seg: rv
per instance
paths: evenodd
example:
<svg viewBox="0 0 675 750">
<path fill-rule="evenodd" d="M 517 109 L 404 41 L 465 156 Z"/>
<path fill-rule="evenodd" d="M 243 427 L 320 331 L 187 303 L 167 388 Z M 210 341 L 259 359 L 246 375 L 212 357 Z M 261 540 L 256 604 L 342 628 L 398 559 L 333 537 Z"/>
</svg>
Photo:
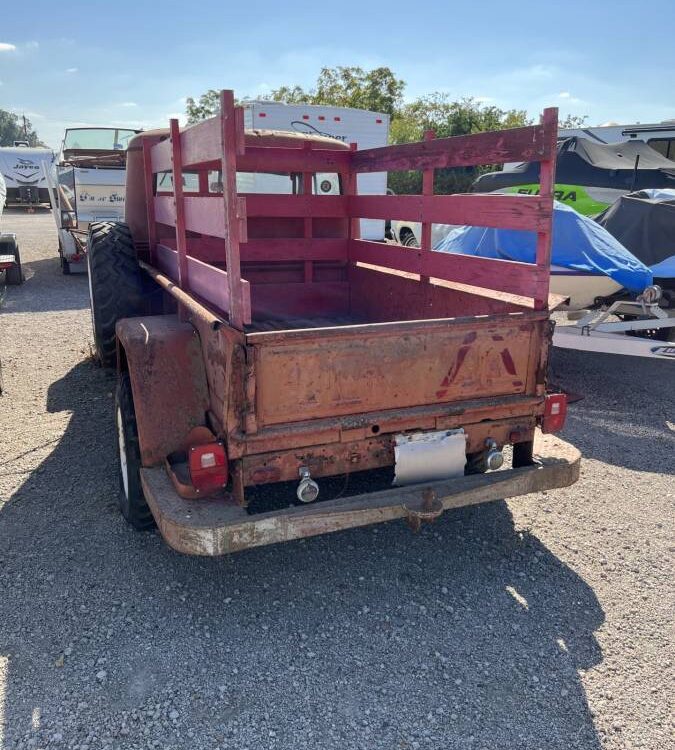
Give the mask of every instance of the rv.
<svg viewBox="0 0 675 750">
<path fill-rule="evenodd" d="M 55 154 L 51 149 L 39 147 L 35 148 L 29 147 L 26 142 L 15 141 L 14 146 L 6 147 L 0 147 L 0 173 L 3 177 L 6 185 L 6 206 L 30 206 L 42 203 L 49 203 L 49 193 L 43 170 L 43 164 L 50 166 L 54 160 Z"/>
<path fill-rule="evenodd" d="M 624 125 L 610 124 L 601 126 L 564 129 L 559 129 L 559 139 L 563 140 L 574 136 L 586 138 L 599 143 L 610 144 L 628 141 L 643 141 L 662 155 L 667 158 L 675 161 L 675 120 L 670 120 L 657 124 L 642 124 Z"/>
</svg>

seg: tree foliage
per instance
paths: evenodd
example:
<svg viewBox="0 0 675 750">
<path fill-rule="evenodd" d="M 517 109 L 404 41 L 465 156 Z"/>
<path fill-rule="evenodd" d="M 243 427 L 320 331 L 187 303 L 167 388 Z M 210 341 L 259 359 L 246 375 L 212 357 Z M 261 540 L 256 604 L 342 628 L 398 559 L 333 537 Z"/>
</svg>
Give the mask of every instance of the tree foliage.
<svg viewBox="0 0 675 750">
<path fill-rule="evenodd" d="M 436 92 L 405 103 L 403 98 L 405 83 L 386 66 L 368 70 L 353 66 L 332 68 L 323 67 L 313 88 L 306 89 L 298 85 L 281 86 L 262 98 L 292 104 L 328 105 L 364 109 L 391 115 L 390 142 L 396 144 L 422 140 L 426 131 L 432 130 L 437 138 L 524 126 L 533 123 L 526 111 L 517 109 L 505 110 L 471 97 L 452 100 L 446 93 Z M 463 192 L 467 190 L 478 174 L 489 169 L 494 169 L 494 164 L 480 167 L 435 170 L 435 191 L 439 193 Z M 209 90 L 197 99 L 187 98 L 186 109 L 189 124 L 217 114 L 219 107 L 219 91 Z M 401 172 L 389 174 L 389 187 L 396 193 L 421 193 L 422 177 L 419 172 Z M 560 123 L 560 127 L 582 127 L 585 123 L 587 116 L 569 115 Z"/>
<path fill-rule="evenodd" d="M 369 110 L 388 114 L 394 116 L 402 105 L 405 83 L 396 77 L 388 67 L 381 67 L 366 71 L 359 67 L 351 67 L 322 68 L 314 88 L 306 90 L 299 86 L 284 86 L 271 92 L 269 99 L 291 103 L 303 103 L 321 105 L 329 105 Z"/>
<path fill-rule="evenodd" d="M 559 128 L 564 129 L 581 128 L 587 125 L 588 116 L 586 115 L 581 116 L 577 115 L 572 115 L 568 114 L 563 118 L 559 120 Z"/>
<path fill-rule="evenodd" d="M 20 140 L 27 140 L 30 147 L 41 145 L 38 135 L 33 129 L 32 125 L 28 119 L 25 119 L 25 130 L 24 127 L 24 120 L 14 113 L 0 109 L 0 146 L 13 146 L 15 141 Z"/>
<path fill-rule="evenodd" d="M 463 98 L 453 102 L 446 93 L 436 92 L 405 105 L 391 122 L 390 139 L 392 143 L 402 143 L 422 140 L 426 131 L 433 131 L 435 137 L 447 137 L 528 125 L 532 123 L 525 110 L 504 110 L 492 105 L 485 105 L 473 98 Z M 446 169 L 436 169 L 434 189 L 438 193 L 465 192 L 480 172 L 493 168 L 492 164 L 481 167 Z M 420 172 L 390 173 L 389 186 L 395 193 L 412 194 L 421 192 L 422 177 Z"/>
<path fill-rule="evenodd" d="M 211 89 L 201 95 L 197 101 L 192 97 L 186 98 L 186 111 L 188 124 L 193 124 L 202 120 L 213 116 L 219 112 L 220 91 Z"/>
</svg>

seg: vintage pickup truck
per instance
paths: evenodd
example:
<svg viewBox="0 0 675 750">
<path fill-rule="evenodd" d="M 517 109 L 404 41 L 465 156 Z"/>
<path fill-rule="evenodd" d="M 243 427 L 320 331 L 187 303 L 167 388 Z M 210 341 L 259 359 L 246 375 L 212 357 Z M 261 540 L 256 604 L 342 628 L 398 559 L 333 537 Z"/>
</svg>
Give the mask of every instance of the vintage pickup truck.
<svg viewBox="0 0 675 750">
<path fill-rule="evenodd" d="M 127 152 L 126 224 L 103 222 L 90 226 L 88 257 L 95 342 L 103 364 L 118 367 L 116 411 L 120 466 L 120 509 L 137 529 L 156 524 L 169 545 L 185 553 L 209 555 L 404 517 L 415 527 L 448 509 L 568 485 L 578 478 L 579 453 L 551 434 L 562 427 L 567 407 L 564 394 L 546 392 L 547 361 L 551 336 L 549 288 L 550 242 L 557 113 L 547 109 L 539 126 L 364 150 L 320 137 L 260 130 L 244 131 L 242 114 L 229 91 L 223 91 L 220 115 L 181 130 L 173 119 L 168 130 L 144 132 L 133 138 Z M 428 247 L 432 223 L 513 227 L 538 233 L 537 263 L 529 264 L 436 253 Z M 541 161 L 541 192 L 539 196 L 433 195 L 433 169 L 515 161 Z M 357 174 L 415 169 L 424 172 L 422 196 L 358 195 Z M 422 223 L 421 248 L 358 239 L 360 219 L 405 219 Z M 367 490 L 335 496 L 324 489 L 338 476 L 375 478 Z M 262 488 L 275 498 L 272 506 L 251 501 Z M 275 193 L 245 192 L 245 185 L 274 185 Z M 321 188 L 322 179 L 341 187 L 326 194 Z M 250 180 L 254 173 L 276 176 L 277 180 Z"/>
</svg>

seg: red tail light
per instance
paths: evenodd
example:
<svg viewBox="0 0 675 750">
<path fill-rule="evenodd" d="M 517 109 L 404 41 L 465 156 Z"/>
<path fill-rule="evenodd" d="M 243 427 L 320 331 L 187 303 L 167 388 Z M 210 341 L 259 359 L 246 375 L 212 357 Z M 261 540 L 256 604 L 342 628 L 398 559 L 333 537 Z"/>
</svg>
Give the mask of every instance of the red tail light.
<svg viewBox="0 0 675 750">
<path fill-rule="evenodd" d="M 204 444 L 190 447 L 188 454 L 188 460 L 190 476 L 193 485 L 199 492 L 205 494 L 218 490 L 227 484 L 228 476 L 228 468 L 227 455 L 223 443 L 219 441 L 212 443 Z"/>
<path fill-rule="evenodd" d="M 546 394 L 544 413 L 541 428 L 543 433 L 554 433 L 560 431 L 563 427 L 565 422 L 567 411 L 567 395 L 563 393 Z"/>
</svg>

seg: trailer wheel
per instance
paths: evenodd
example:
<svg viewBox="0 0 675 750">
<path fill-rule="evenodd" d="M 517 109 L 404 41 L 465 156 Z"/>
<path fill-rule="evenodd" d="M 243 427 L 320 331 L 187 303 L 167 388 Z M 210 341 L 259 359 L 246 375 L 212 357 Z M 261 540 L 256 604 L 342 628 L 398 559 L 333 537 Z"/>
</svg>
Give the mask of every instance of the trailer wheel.
<svg viewBox="0 0 675 750">
<path fill-rule="evenodd" d="M 411 247 L 416 248 L 420 246 L 413 232 L 409 230 L 402 234 L 401 240 L 401 244 L 406 247 Z"/>
<path fill-rule="evenodd" d="M 59 240 L 59 253 L 61 269 L 63 275 L 70 275 L 71 271 L 69 262 L 66 259 L 63 250 L 61 240 Z"/>
<path fill-rule="evenodd" d="M 23 283 L 24 279 L 21 263 L 19 247 L 16 241 L 12 241 L 12 246 L 8 249 L 13 253 L 15 261 L 13 266 L 12 266 L 6 270 L 6 285 L 19 285 Z"/>
<path fill-rule="evenodd" d="M 115 403 L 115 418 L 117 437 L 117 450 L 119 473 L 119 505 L 121 513 L 128 523 L 138 530 L 153 528 L 154 519 L 145 499 L 140 479 L 141 460 L 137 428 L 130 377 L 128 372 L 124 372 L 118 378 Z"/>
<path fill-rule="evenodd" d="M 116 363 L 116 340 L 115 329 L 117 321 L 123 318 L 136 317 L 142 313 L 143 284 L 132 237 L 126 224 L 111 222 L 98 222 L 90 224 L 88 237 L 87 258 L 91 310 L 95 347 L 99 360 L 104 367 L 113 367 Z"/>
</svg>

